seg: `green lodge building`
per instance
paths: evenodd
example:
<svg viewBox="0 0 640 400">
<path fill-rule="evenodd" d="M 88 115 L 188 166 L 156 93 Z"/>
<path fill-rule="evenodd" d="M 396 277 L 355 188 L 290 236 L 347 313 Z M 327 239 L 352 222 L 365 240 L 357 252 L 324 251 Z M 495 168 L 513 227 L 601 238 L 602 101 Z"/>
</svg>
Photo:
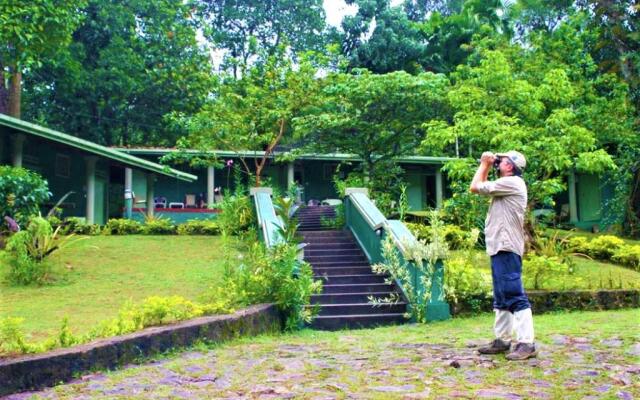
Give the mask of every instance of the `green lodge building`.
<svg viewBox="0 0 640 400">
<path fill-rule="evenodd" d="M 127 217 L 141 220 L 146 215 L 160 214 L 178 223 L 193 219 L 215 218 L 217 205 L 225 194 L 233 190 L 232 166 L 245 161 L 250 165 L 264 156 L 263 152 L 212 151 L 205 154 L 194 150 L 186 152 L 196 156 L 205 155 L 218 161 L 198 168 L 182 164 L 179 170 L 160 164 L 160 158 L 176 151 L 168 148 L 110 148 L 34 124 L 0 114 L 0 164 L 21 166 L 39 173 L 47 180 L 52 196 L 49 207 L 68 192 L 72 192 L 61 205 L 63 217 L 73 216 L 86 218 L 87 223 L 104 224 L 107 219 Z M 283 191 L 295 185 L 300 189 L 300 200 L 304 202 L 330 202 L 338 198 L 332 179 L 340 164 L 360 162 L 356 156 L 347 154 L 300 154 L 292 161 L 281 161 L 282 152 L 273 152 L 262 176 L 267 184 Z M 603 210 L 613 191 L 597 176 L 570 172 L 567 176 L 567 190 L 556 198 L 555 214 L 560 221 L 584 229 L 594 229 L 602 224 Z M 417 211 L 441 207 L 444 200 L 450 195 L 446 176 L 441 167 L 450 159 L 443 157 L 407 156 L 397 159 L 404 172 L 410 211 Z M 543 214 L 552 210 L 535 210 L 533 214 Z M 348 166 L 340 171 L 348 172 Z"/>
<path fill-rule="evenodd" d="M 166 177 L 166 181 L 194 182 L 198 177 L 165 166 L 88 141 L 34 124 L 0 114 L 0 164 L 22 167 L 35 171 L 47 180 L 52 196 L 50 204 L 45 204 L 46 208 L 51 207 L 68 192 L 72 192 L 61 205 L 63 217 L 73 216 L 86 218 L 87 223 L 104 224 L 108 218 L 120 218 L 128 214 L 133 206 L 132 185 L 133 177 L 146 180 L 148 184 L 143 198 L 152 201 L 149 210 L 153 210 L 154 182 L 157 177 Z"/>
</svg>

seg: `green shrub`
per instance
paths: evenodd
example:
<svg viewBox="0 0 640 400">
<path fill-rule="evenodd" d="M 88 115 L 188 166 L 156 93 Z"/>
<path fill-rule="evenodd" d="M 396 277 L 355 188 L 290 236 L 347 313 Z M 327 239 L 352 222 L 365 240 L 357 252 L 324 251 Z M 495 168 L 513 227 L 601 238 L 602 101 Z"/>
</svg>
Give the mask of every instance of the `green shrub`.
<svg viewBox="0 0 640 400">
<path fill-rule="evenodd" d="M 158 217 L 153 218 L 146 218 L 144 226 L 142 228 L 143 234 L 154 235 L 168 235 L 176 233 L 176 227 L 170 219 L 166 218 Z"/>
<path fill-rule="evenodd" d="M 431 230 L 429 226 L 421 223 L 415 223 L 405 222 L 405 224 L 408 228 L 418 240 L 423 240 L 429 242 L 431 238 Z"/>
<path fill-rule="evenodd" d="M 640 272 L 640 245 L 623 245 L 615 251 L 611 258 L 615 262 L 632 268 Z"/>
<path fill-rule="evenodd" d="M 67 217 L 62 223 L 61 233 L 67 235 L 67 234 L 88 235 L 95 235 L 100 234 L 101 230 L 100 225 L 94 224 L 87 224 L 85 218 L 79 217 Z"/>
<path fill-rule="evenodd" d="M 567 245 L 567 249 L 574 252 L 584 254 L 589 254 L 589 240 L 585 237 L 579 236 L 575 236 L 577 237 L 572 237 L 568 239 Z"/>
<path fill-rule="evenodd" d="M 247 305 L 263 303 L 275 303 L 280 311 L 286 316 L 286 329 L 291 330 L 299 328 L 303 322 L 309 322 L 315 310 L 305 307 L 310 301 L 311 295 L 321 292 L 321 281 L 313 279 L 313 273 L 308 263 L 300 263 L 297 259 L 298 250 L 296 244 L 280 244 L 272 248 L 267 248 L 261 243 L 253 243 L 247 254 L 246 262 L 235 268 L 229 268 L 225 278 L 224 291 L 220 288 L 212 295 L 212 299 L 231 295 L 235 303 L 242 305 Z"/>
<path fill-rule="evenodd" d="M 220 229 L 218 225 L 215 221 L 209 220 L 190 220 L 185 223 L 181 224 L 177 226 L 177 233 L 180 235 L 217 235 L 220 233 Z"/>
<path fill-rule="evenodd" d="M 624 245 L 624 241 L 616 236 L 608 235 L 603 235 L 595 238 L 590 241 L 588 247 L 588 254 L 595 258 L 607 260 L 610 259 L 613 254 Z"/>
<path fill-rule="evenodd" d="M 255 217 L 251 200 L 248 195 L 236 193 L 236 194 L 225 196 L 220 206 L 221 212 L 217 219 L 221 232 L 226 235 L 236 235 L 252 228 L 255 222 Z"/>
<path fill-rule="evenodd" d="M 523 269 L 523 278 L 527 284 L 526 285 L 527 287 L 531 287 L 535 290 L 542 289 L 544 285 L 548 283 L 550 279 L 562 275 L 573 273 L 573 266 L 569 263 L 565 262 L 562 257 L 541 255 L 530 255 L 524 260 Z"/>
<path fill-rule="evenodd" d="M 104 227 L 102 232 L 107 235 L 111 234 L 116 235 L 137 234 L 142 233 L 143 229 L 141 224 L 137 221 L 129 219 L 109 219 L 107 223 Z"/>
<path fill-rule="evenodd" d="M 455 250 L 463 248 L 469 240 L 474 239 L 474 246 L 477 239 L 477 235 L 475 235 L 470 231 L 466 231 L 456 225 L 447 224 L 443 226 L 441 234 L 442 234 L 450 249 Z M 417 239 L 429 242 L 431 241 L 431 227 L 427 225 L 419 223 L 405 223 L 409 229 Z"/>
<path fill-rule="evenodd" d="M 459 226 L 455 225 L 445 225 L 443 235 L 451 250 L 456 250 L 462 248 L 467 241 L 469 240 L 470 234 L 469 232 L 463 230 Z"/>
<path fill-rule="evenodd" d="M 1 319 L 0 320 L 0 352 L 9 354 L 16 353 L 21 354 L 33 352 L 33 347 L 29 345 L 22 329 L 23 318 L 6 317 Z"/>
<path fill-rule="evenodd" d="M 225 296 L 218 298 L 215 302 L 203 304 L 190 301 L 178 296 L 163 297 L 153 296 L 145 299 L 141 304 L 126 303 L 120 310 L 117 317 L 112 319 L 103 321 L 84 335 L 74 335 L 68 325 L 68 319 L 64 318 L 58 333 L 39 343 L 31 343 L 27 341 L 22 327 L 23 319 L 10 317 L 0 319 L 0 354 L 15 353 L 19 354 L 41 352 L 60 347 L 66 347 L 95 340 L 95 339 L 131 333 L 152 326 L 176 322 L 205 315 L 229 313 L 235 311 L 231 305 L 229 297 Z"/>
<path fill-rule="evenodd" d="M 444 269 L 444 289 L 448 301 L 454 304 L 467 300 L 478 295 L 486 295 L 490 294 L 492 290 L 491 277 L 484 274 L 481 269 L 477 268 L 469 251 L 459 256 L 452 257 L 446 261 Z"/>
<path fill-rule="evenodd" d="M 11 217 L 21 225 L 26 225 L 31 217 L 39 214 L 41 204 L 48 200 L 51 196 L 47 183 L 41 176 L 34 172 L 21 168 L 6 166 L 0 166 L 0 219 L 4 219 L 4 217 Z M 5 229 L 5 225 L 4 221 L 0 221 L 0 231 Z"/>
<path fill-rule="evenodd" d="M 26 229 L 16 233 L 9 238 L 6 248 L 7 251 L 6 256 L 9 266 L 8 279 L 11 283 L 18 285 L 41 284 L 46 282 L 51 269 L 49 263 L 44 260 L 44 256 L 45 252 L 49 252 L 52 241 L 49 239 L 54 235 L 51 226 L 46 220 L 38 217 L 32 220 L 29 224 Z"/>
</svg>

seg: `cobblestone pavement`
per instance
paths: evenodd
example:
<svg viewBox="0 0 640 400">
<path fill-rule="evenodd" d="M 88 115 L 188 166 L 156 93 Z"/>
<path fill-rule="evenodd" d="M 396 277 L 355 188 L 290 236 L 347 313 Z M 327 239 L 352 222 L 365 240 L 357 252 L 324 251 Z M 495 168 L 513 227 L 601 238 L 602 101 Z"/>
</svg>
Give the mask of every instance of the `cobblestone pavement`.
<svg viewBox="0 0 640 400">
<path fill-rule="evenodd" d="M 16 394 L 6 398 L 13 400 L 33 398 L 64 399 L 126 398 L 163 399 L 177 398 L 184 399 L 211 398 L 238 399 L 334 399 L 353 398 L 376 399 L 466 398 L 483 399 L 552 399 L 565 398 L 588 399 L 640 399 L 640 340 L 637 333 L 603 336 L 594 328 L 582 335 L 555 333 L 540 338 L 538 358 L 520 362 L 509 362 L 502 356 L 479 356 L 475 348 L 485 342 L 478 339 L 488 326 L 475 328 L 479 334 L 474 337 L 463 324 L 448 330 L 439 326 L 437 334 L 429 334 L 429 325 L 409 325 L 372 330 L 326 333 L 307 331 L 298 334 L 246 339 L 212 348 L 193 349 L 137 366 L 130 366 L 118 371 L 86 375 L 70 383 L 39 392 Z"/>
</svg>

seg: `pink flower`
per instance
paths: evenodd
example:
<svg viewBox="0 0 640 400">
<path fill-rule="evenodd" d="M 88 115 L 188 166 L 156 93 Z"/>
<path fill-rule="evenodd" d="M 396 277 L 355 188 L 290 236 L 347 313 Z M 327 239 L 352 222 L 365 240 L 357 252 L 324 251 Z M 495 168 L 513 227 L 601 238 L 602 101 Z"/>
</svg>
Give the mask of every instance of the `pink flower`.
<svg viewBox="0 0 640 400">
<path fill-rule="evenodd" d="M 230 159 L 226 161 L 226 166 L 229 167 L 233 166 L 233 161 L 234 160 Z"/>
<path fill-rule="evenodd" d="M 8 216 L 5 216 L 4 218 L 6 223 L 8 227 L 11 232 L 16 232 L 20 231 L 20 227 L 19 226 L 15 220 Z"/>
</svg>

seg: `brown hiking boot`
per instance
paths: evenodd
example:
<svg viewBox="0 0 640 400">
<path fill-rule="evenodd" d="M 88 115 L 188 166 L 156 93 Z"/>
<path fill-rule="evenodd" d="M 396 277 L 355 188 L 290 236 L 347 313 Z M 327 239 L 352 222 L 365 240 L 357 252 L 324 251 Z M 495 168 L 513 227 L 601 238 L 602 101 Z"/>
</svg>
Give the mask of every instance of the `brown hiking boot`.
<svg viewBox="0 0 640 400">
<path fill-rule="evenodd" d="M 496 354 L 505 353 L 509 351 L 510 347 L 510 342 L 504 341 L 500 339 L 494 339 L 489 345 L 479 348 L 478 351 L 481 354 Z"/>
<path fill-rule="evenodd" d="M 512 361 L 521 360 L 525 360 L 531 358 L 535 358 L 537 355 L 537 350 L 535 344 L 521 343 L 517 343 L 514 350 L 505 356 L 507 359 Z"/>
</svg>

